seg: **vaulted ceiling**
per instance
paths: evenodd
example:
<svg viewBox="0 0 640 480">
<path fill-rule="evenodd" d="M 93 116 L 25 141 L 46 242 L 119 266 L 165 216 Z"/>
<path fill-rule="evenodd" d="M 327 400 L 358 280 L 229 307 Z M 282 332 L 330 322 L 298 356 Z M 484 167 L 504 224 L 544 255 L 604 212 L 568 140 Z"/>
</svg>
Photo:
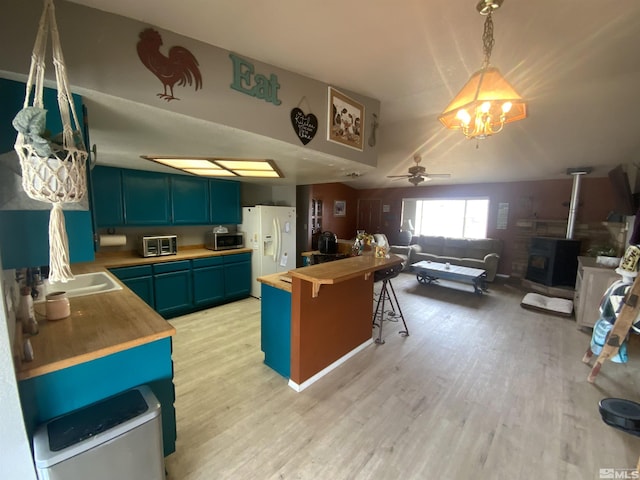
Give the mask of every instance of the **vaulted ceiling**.
<svg viewBox="0 0 640 480">
<path fill-rule="evenodd" d="M 434 179 L 432 184 L 492 182 L 565 178 L 567 167 L 594 167 L 593 176 L 604 176 L 614 165 L 640 163 L 640 125 L 636 110 L 640 105 L 640 56 L 636 53 L 640 38 L 640 3 L 636 0 L 506 0 L 494 16 L 496 42 L 491 60 L 529 103 L 529 118 L 506 126 L 503 132 L 478 142 L 467 140 L 459 132 L 446 131 L 436 118 L 482 62 L 483 18 L 475 11 L 476 0 L 404 0 L 400 2 L 369 0 L 306 2 L 283 0 L 268 2 L 204 0 L 74 0 L 80 4 L 139 20 L 315 79 L 381 100 L 378 136 L 378 168 L 357 168 L 351 163 L 316 155 L 301 162 L 301 149 L 218 127 L 210 138 L 221 135 L 217 146 L 223 156 L 246 151 L 247 143 L 277 161 L 288 176 L 282 184 L 340 181 L 358 188 L 405 186 L 405 180 L 391 181 L 385 176 L 405 174 L 417 152 L 429 173 L 451 173 L 450 179 Z M 121 107 L 117 111 L 99 99 L 92 99 L 92 142 L 99 144 L 101 159 L 130 150 L 132 159 L 141 155 L 141 138 L 154 137 L 172 120 L 172 114 L 147 115 Z M 109 122 L 137 124 L 136 132 L 109 128 Z M 188 129 L 197 131 L 202 121 L 181 122 Z M 309 55 L 320 47 L 324 55 Z"/>
</svg>

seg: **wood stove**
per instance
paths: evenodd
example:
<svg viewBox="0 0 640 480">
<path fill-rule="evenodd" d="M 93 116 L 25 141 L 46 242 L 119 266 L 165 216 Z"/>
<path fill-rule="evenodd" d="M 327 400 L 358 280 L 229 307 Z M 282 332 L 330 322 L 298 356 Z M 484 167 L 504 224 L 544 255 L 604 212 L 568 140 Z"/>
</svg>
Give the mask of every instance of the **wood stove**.
<svg viewBox="0 0 640 480">
<path fill-rule="evenodd" d="M 568 286 L 573 287 L 575 283 L 578 263 L 577 258 L 580 252 L 580 241 L 571 239 L 548 237 L 533 237 L 531 241 L 526 275 L 525 279 L 548 286 Z"/>
</svg>

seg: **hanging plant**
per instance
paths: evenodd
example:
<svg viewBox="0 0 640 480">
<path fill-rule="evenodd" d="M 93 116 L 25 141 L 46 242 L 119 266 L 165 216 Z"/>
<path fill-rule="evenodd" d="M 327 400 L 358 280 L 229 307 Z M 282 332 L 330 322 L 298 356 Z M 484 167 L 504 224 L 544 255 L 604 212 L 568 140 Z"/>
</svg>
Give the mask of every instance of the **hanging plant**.
<svg viewBox="0 0 640 480">
<path fill-rule="evenodd" d="M 50 260 L 50 270 L 49 279 L 53 282 L 65 282 L 74 278 L 69 263 L 69 250 L 62 204 L 80 202 L 86 194 L 86 161 L 88 156 L 80 130 L 80 126 L 70 92 L 55 16 L 53 0 L 44 0 L 44 6 L 33 50 L 23 109 L 14 118 L 13 124 L 18 133 L 14 147 L 20 159 L 23 189 L 30 198 L 52 204 L 49 226 Z M 53 56 L 58 94 L 58 103 L 63 129 L 60 135 L 52 138 L 46 131 L 46 111 L 43 107 L 46 39 L 51 32 Z"/>
</svg>

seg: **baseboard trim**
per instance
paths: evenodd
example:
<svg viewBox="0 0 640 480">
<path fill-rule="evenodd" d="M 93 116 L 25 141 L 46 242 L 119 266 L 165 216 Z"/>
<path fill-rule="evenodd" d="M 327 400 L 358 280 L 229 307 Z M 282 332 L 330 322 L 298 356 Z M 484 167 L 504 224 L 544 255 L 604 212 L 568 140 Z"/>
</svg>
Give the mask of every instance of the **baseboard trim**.
<svg viewBox="0 0 640 480">
<path fill-rule="evenodd" d="M 373 343 L 373 339 L 369 339 L 328 366 L 299 385 L 290 379 L 288 385 L 298 393 L 302 391 L 330 372 Z"/>
</svg>

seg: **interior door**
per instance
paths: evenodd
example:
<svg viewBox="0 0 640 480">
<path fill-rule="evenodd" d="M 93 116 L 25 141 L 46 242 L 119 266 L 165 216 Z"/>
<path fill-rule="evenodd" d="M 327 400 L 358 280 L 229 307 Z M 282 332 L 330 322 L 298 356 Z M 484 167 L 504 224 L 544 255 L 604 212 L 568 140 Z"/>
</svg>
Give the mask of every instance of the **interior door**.
<svg viewBox="0 0 640 480">
<path fill-rule="evenodd" d="M 381 231 L 381 199 L 358 199 L 357 216 L 357 230 L 364 230 L 368 233 L 377 233 Z"/>
</svg>

